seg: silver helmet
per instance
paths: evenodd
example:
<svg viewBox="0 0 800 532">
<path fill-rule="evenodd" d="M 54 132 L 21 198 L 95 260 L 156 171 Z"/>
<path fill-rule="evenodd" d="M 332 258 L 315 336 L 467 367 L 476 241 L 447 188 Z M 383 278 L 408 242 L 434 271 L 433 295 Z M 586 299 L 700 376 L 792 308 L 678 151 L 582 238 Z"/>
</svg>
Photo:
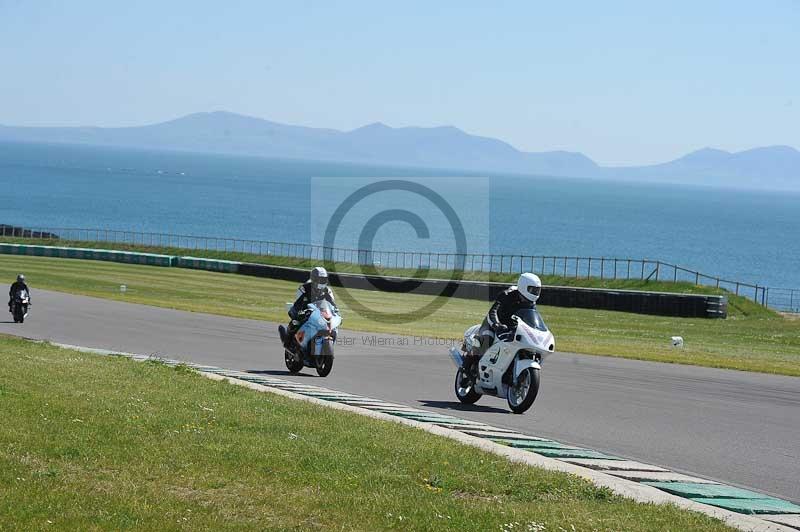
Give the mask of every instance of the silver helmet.
<svg viewBox="0 0 800 532">
<path fill-rule="evenodd" d="M 324 267 L 314 267 L 311 271 L 310 275 L 310 279 L 315 289 L 319 290 L 323 290 L 327 288 L 328 282 L 328 273 Z"/>
</svg>

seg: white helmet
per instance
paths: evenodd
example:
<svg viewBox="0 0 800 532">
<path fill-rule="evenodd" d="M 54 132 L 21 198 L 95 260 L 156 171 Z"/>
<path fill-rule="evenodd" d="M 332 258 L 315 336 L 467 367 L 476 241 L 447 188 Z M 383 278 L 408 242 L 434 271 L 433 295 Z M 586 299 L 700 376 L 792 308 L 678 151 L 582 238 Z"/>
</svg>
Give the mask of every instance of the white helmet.
<svg viewBox="0 0 800 532">
<path fill-rule="evenodd" d="M 518 291 L 527 299 L 534 303 L 537 301 L 540 295 L 542 284 L 540 278 L 536 275 L 532 273 L 523 273 L 519 278 L 517 285 Z"/>
</svg>

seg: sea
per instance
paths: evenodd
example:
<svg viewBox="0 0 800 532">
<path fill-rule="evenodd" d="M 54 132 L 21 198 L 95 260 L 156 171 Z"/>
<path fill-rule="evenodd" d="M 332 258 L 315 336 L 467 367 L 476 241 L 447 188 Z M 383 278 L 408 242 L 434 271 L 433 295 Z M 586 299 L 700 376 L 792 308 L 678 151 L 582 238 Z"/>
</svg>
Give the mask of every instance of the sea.
<svg viewBox="0 0 800 532">
<path fill-rule="evenodd" d="M 343 247 L 358 247 L 366 243 L 383 250 L 420 251 L 464 249 L 456 235 L 461 233 L 470 253 L 609 257 L 660 260 L 715 276 L 772 287 L 800 288 L 800 193 L 539 176 L 528 176 L 261 158 L 255 157 L 63 144 L 0 143 L 0 224 L 42 228 L 93 228 L 306 243 L 331 243 Z M 333 240 L 328 239 L 332 218 L 341 220 Z"/>
</svg>

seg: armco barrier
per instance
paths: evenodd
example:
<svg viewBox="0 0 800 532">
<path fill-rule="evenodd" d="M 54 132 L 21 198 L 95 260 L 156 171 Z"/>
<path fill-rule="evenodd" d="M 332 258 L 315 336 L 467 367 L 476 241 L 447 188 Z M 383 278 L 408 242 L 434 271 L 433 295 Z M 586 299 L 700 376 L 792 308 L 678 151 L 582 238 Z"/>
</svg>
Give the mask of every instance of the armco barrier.
<svg viewBox="0 0 800 532">
<path fill-rule="evenodd" d="M 0 243 L 0 254 L 23 255 L 80 259 L 126 263 L 170 267 L 175 257 L 166 255 L 110 250 L 104 250 L 47 246 L 36 246 Z"/>
<path fill-rule="evenodd" d="M 556 286 L 546 286 L 539 301 L 543 305 L 607 310 L 679 317 L 727 318 L 727 297 L 718 295 L 685 294 Z M 31 246 L 0 243 L 0 254 L 28 255 L 86 259 L 174 267 L 231 273 L 297 282 L 304 282 L 309 274 L 306 269 L 193 257 L 174 257 L 163 255 L 117 251 L 45 246 Z M 459 298 L 486 301 L 491 301 L 508 285 L 503 283 L 383 277 L 343 273 L 331 273 L 331 285 L 347 288 L 427 295 L 442 295 Z"/>
</svg>

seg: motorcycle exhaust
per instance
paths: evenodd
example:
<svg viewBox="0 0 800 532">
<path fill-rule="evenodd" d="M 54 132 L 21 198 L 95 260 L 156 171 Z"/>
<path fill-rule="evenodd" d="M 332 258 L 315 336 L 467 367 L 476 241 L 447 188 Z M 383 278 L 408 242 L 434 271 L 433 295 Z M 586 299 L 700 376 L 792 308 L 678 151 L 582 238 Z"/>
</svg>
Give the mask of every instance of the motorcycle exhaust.
<svg viewBox="0 0 800 532">
<path fill-rule="evenodd" d="M 457 368 L 461 368 L 463 365 L 463 357 L 460 350 L 455 347 L 451 347 L 449 351 L 450 357 L 452 361 L 453 361 Z"/>
</svg>

